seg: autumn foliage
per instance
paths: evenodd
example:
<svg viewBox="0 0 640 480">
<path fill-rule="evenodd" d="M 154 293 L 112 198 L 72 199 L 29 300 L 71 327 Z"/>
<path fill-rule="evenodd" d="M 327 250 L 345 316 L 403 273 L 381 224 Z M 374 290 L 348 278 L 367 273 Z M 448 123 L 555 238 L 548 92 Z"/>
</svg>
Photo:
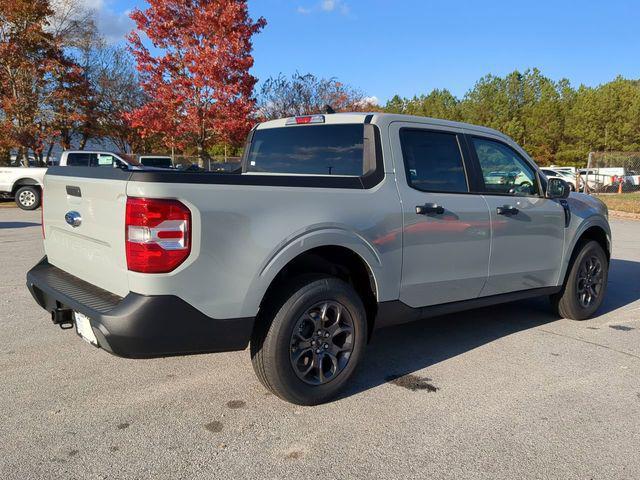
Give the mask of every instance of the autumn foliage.
<svg viewBox="0 0 640 480">
<path fill-rule="evenodd" d="M 262 17 L 255 22 L 249 17 L 246 1 L 234 0 L 149 0 L 149 9 L 135 11 L 130 15 L 139 29 L 129 35 L 130 48 L 137 62 L 141 84 L 148 98 L 145 105 L 129 114 L 128 118 L 143 136 L 160 135 L 166 145 L 181 148 L 194 145 L 200 158 L 206 157 L 208 148 L 217 143 L 239 143 L 251 127 L 255 103 L 252 94 L 256 80 L 248 71 L 253 65 L 251 37 L 267 23 Z M 147 37 L 153 45 L 153 51 L 146 46 L 139 32 Z"/>
<path fill-rule="evenodd" d="M 70 122 L 80 120 L 78 111 L 74 104 L 83 97 L 83 84 L 81 72 L 75 63 L 65 56 L 55 36 L 47 30 L 48 18 L 53 14 L 48 0 L 0 0 L 0 89 L 0 147 L 7 148 L 17 146 L 24 156 L 29 150 L 37 155 L 41 154 L 45 146 L 60 135 L 61 130 Z"/>
</svg>

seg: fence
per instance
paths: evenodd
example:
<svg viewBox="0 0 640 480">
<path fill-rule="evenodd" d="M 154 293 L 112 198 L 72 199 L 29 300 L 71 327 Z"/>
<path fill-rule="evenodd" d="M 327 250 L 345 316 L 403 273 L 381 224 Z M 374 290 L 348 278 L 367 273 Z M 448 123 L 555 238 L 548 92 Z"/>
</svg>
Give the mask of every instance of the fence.
<svg viewBox="0 0 640 480">
<path fill-rule="evenodd" d="M 589 156 L 587 167 L 577 171 L 577 183 L 585 192 L 595 194 L 620 194 L 640 192 L 640 152 L 591 152 Z"/>
</svg>

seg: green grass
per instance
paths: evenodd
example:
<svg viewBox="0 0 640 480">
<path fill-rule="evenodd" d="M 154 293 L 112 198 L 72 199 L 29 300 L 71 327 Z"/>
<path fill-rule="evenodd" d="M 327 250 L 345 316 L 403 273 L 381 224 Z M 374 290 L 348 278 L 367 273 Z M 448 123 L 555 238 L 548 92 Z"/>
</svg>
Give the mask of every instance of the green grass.
<svg viewBox="0 0 640 480">
<path fill-rule="evenodd" d="M 598 195 L 598 198 L 604 202 L 610 210 L 620 211 L 624 212 L 640 214 L 640 192 L 636 193 L 628 193 L 616 194 Z"/>
</svg>

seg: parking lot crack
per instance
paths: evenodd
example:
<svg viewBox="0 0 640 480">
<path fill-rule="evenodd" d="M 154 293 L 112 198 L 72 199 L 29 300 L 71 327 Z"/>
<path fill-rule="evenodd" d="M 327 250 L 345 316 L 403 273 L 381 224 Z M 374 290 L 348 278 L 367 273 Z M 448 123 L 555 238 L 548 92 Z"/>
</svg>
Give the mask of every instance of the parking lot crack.
<svg viewBox="0 0 640 480">
<path fill-rule="evenodd" d="M 619 350 L 609 346 L 577 337 L 544 329 L 540 329 L 540 331 L 558 336 L 575 340 L 584 343 L 596 346 L 610 350 L 615 352 L 635 359 L 640 360 L 640 356 L 623 350 Z"/>
</svg>

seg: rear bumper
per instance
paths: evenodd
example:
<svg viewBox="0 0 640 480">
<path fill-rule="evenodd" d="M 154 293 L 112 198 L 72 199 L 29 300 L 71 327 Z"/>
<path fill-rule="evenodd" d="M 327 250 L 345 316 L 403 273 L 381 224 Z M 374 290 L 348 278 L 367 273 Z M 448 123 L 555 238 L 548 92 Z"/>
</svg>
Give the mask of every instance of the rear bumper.
<svg viewBox="0 0 640 480">
<path fill-rule="evenodd" d="M 123 298 L 96 287 L 49 264 L 46 257 L 27 273 L 27 286 L 37 303 L 49 312 L 59 309 L 68 309 L 79 312 L 90 318 L 91 326 L 100 347 L 118 356 L 137 358 L 242 350 L 247 347 L 253 327 L 254 318 L 216 319 L 207 316 L 178 297 L 170 295 L 148 296 L 132 293 Z"/>
</svg>

